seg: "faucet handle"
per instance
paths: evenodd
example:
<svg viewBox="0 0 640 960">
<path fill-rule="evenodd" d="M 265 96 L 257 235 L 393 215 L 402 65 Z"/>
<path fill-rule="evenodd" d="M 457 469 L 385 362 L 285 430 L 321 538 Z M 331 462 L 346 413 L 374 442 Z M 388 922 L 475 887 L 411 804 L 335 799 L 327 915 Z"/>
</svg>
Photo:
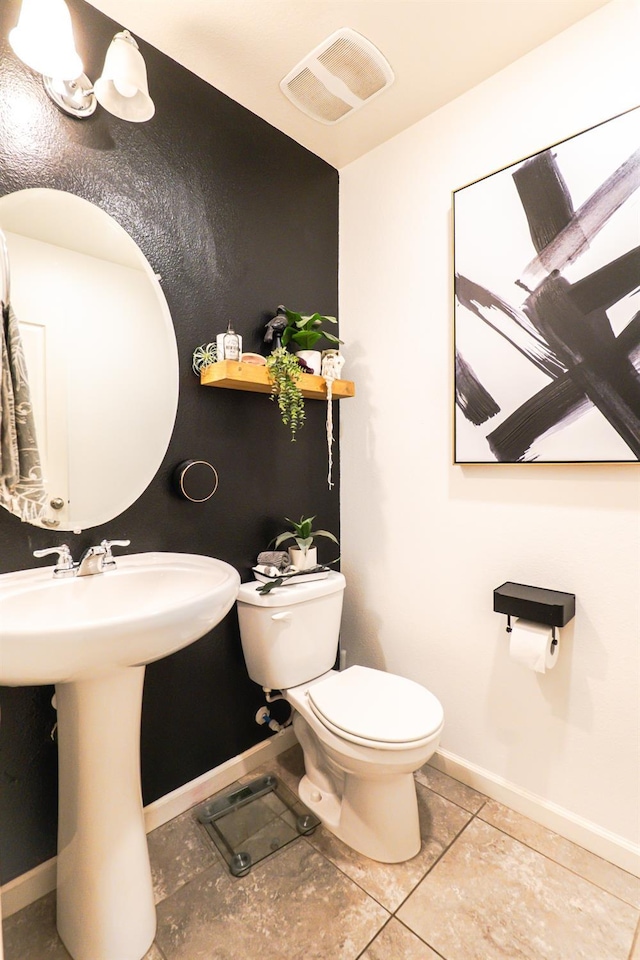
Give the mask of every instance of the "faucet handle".
<svg viewBox="0 0 640 960">
<path fill-rule="evenodd" d="M 114 546 L 121 546 L 125 547 L 130 545 L 131 541 L 129 539 L 125 540 L 105 540 L 101 541 L 100 546 L 104 549 L 105 553 L 103 565 L 109 567 L 115 567 L 116 562 L 111 549 Z"/>
<path fill-rule="evenodd" d="M 61 545 L 37 550 L 33 551 L 33 555 L 38 558 L 53 554 L 58 554 L 58 559 L 53 572 L 53 577 L 60 577 L 71 576 L 75 574 L 75 566 L 69 546 L 66 543 Z"/>
</svg>

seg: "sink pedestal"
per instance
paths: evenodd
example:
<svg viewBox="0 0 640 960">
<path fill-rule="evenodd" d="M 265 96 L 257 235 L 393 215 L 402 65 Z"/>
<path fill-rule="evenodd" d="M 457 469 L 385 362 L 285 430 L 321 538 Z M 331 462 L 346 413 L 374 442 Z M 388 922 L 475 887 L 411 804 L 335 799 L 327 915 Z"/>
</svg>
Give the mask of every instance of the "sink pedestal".
<svg viewBox="0 0 640 960">
<path fill-rule="evenodd" d="M 142 960 L 155 938 L 156 917 L 141 795 L 140 770 L 140 725 L 145 664 L 175 653 L 212 631 L 234 605 L 240 583 L 239 573 L 224 561 L 201 555 L 157 552 L 118 557 L 117 568 L 97 575 L 55 579 L 49 567 L 0 574 L 0 684 L 14 686 L 56 683 L 59 753 L 58 930 L 73 960 Z"/>
<path fill-rule="evenodd" d="M 144 665 L 114 669 L 104 676 L 56 685 L 59 757 L 59 817 L 57 873 L 57 925 L 60 936 L 74 960 L 142 960 L 155 937 L 156 917 L 142 802 L 140 775 L 140 728 Z"/>
</svg>

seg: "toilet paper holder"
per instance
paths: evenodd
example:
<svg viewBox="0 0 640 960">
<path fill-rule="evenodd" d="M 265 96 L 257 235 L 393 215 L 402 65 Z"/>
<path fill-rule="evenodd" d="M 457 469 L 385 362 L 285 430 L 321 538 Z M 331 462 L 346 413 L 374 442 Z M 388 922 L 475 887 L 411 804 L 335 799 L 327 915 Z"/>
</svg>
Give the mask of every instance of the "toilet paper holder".
<svg viewBox="0 0 640 960">
<path fill-rule="evenodd" d="M 507 615 L 507 633 L 512 632 L 511 617 L 520 618 L 552 627 L 552 646 L 557 646 L 558 642 L 556 628 L 566 625 L 575 615 L 575 594 L 516 583 L 508 581 L 493 590 L 493 611 Z"/>
</svg>

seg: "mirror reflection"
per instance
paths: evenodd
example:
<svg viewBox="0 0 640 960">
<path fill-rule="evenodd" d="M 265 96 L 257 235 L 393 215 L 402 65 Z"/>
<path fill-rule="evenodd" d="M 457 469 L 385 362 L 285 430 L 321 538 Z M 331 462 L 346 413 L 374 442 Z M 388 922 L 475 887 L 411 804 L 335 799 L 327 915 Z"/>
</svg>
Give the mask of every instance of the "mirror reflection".
<svg viewBox="0 0 640 960">
<path fill-rule="evenodd" d="M 114 519 L 141 495 L 161 465 L 172 433 L 178 402 L 178 365 L 175 335 L 170 314 L 160 283 L 139 247 L 121 226 L 102 209 L 70 193 L 48 189 L 26 189 L 0 198 L 0 225 L 6 236 L 11 274 L 11 305 L 18 320 L 26 361 L 47 498 L 47 516 L 38 524 L 61 530 L 82 530 Z"/>
</svg>

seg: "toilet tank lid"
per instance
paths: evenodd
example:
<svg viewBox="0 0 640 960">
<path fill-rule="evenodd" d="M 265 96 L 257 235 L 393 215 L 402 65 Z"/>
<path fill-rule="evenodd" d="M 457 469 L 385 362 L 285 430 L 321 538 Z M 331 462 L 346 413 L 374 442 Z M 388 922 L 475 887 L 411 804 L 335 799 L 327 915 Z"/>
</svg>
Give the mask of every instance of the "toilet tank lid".
<svg viewBox="0 0 640 960">
<path fill-rule="evenodd" d="M 280 607 L 292 605 L 329 595 L 344 590 L 346 582 L 344 576 L 338 572 L 331 571 L 326 578 L 303 583 L 289 584 L 273 588 L 268 594 L 261 594 L 256 591 L 265 585 L 257 581 L 248 582 L 241 585 L 237 597 L 238 603 L 243 603 L 266 607 Z"/>
</svg>

